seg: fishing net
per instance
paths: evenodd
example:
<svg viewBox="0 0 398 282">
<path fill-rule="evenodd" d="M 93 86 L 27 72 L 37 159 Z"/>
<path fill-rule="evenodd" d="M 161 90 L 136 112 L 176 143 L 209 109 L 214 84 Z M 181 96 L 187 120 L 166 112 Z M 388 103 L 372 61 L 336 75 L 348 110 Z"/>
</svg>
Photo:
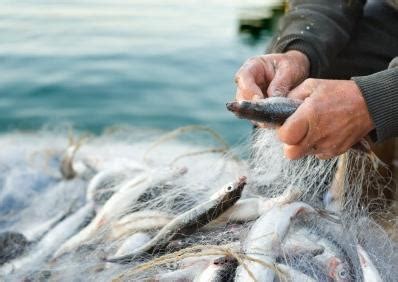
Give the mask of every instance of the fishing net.
<svg viewBox="0 0 398 282">
<path fill-rule="evenodd" d="M 384 165 L 370 152 L 352 150 L 340 157 L 324 161 L 311 156 L 294 162 L 283 158 L 282 147 L 273 130 L 258 129 L 249 140 L 232 148 L 213 130 L 200 126 L 189 126 L 167 133 L 126 128 L 110 128 L 100 136 L 74 136 L 65 129 L 52 129 L 33 134 L 18 133 L 3 135 L 0 139 L 0 205 L 0 278 L 7 281 L 27 279 L 33 281 L 110 281 L 210 281 L 232 280 L 245 272 L 250 279 L 261 281 L 261 270 L 270 269 L 276 281 L 292 281 L 293 273 L 319 281 L 339 280 L 346 281 L 360 281 L 364 280 L 357 252 L 358 243 L 364 248 L 385 281 L 394 281 L 398 275 L 396 268 L 398 261 L 397 246 L 386 230 L 396 231 L 396 218 L 390 210 L 394 203 L 385 201 L 384 195 L 391 185 L 390 180 L 380 175 L 377 168 Z M 241 176 L 247 176 L 247 183 L 238 202 L 217 217 L 208 214 L 208 224 L 171 238 L 161 251 L 152 251 L 133 258 L 126 264 L 112 263 L 109 259 L 130 254 L 151 240 L 171 222 L 218 195 L 226 184 L 236 181 Z M 265 230 L 263 235 L 258 220 L 265 220 L 265 214 L 279 215 L 271 220 L 275 226 L 281 226 L 281 237 L 272 236 L 274 230 Z M 253 231 L 259 229 L 258 239 L 266 245 L 272 240 L 272 249 L 253 249 L 248 237 L 257 239 Z M 294 205 L 300 207 L 305 202 L 313 212 L 301 212 L 301 208 L 286 221 L 285 216 Z M 287 228 L 282 229 L 284 221 L 288 223 Z"/>
</svg>

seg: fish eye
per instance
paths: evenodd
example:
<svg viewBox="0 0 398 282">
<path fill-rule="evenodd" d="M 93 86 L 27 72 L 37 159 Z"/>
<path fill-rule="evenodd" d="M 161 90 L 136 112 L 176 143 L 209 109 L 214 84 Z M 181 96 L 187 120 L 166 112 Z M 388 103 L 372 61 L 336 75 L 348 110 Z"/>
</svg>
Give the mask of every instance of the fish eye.
<svg viewBox="0 0 398 282">
<path fill-rule="evenodd" d="M 232 187 L 230 184 L 226 189 L 227 192 L 232 191 Z"/>
<path fill-rule="evenodd" d="M 344 270 L 340 270 L 338 273 L 339 277 L 344 278 L 348 277 L 348 272 L 347 271 L 343 269 Z"/>
</svg>

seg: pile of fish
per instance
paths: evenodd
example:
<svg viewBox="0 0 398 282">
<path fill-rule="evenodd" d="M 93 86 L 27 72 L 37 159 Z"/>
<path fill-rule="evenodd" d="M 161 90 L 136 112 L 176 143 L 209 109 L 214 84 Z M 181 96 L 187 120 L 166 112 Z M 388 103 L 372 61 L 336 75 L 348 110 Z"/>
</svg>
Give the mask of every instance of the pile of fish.
<svg viewBox="0 0 398 282">
<path fill-rule="evenodd" d="M 21 136 L 11 136 L 0 141 L 8 153 L 0 154 L 1 187 L 0 196 L 0 281 L 89 281 L 108 281 L 114 279 L 129 281 L 383 281 L 372 256 L 352 235 L 336 214 L 300 201 L 301 190 L 291 186 L 283 188 L 281 194 L 271 198 L 255 193 L 247 165 L 224 156 L 190 157 L 191 160 L 179 165 L 143 161 L 134 154 L 145 152 L 145 143 L 137 143 L 135 147 L 126 142 L 112 140 L 90 143 L 79 148 L 80 144 L 75 142 L 64 151 L 53 135 L 53 150 L 48 150 L 49 142 L 40 143 L 40 138 Z M 175 148 L 185 147 L 181 143 L 164 147 L 163 154 L 175 154 Z M 18 142 L 30 139 L 30 147 L 21 148 Z M 161 159 L 160 152 L 155 159 Z"/>
</svg>

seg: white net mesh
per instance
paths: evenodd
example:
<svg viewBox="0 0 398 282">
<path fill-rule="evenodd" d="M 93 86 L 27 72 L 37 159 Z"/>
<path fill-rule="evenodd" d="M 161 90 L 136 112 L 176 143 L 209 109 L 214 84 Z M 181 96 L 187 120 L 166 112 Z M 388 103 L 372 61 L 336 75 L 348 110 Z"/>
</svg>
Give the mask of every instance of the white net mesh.
<svg viewBox="0 0 398 282">
<path fill-rule="evenodd" d="M 76 176 L 69 180 L 63 179 L 59 168 L 65 159 L 65 149 L 79 141 L 75 140 L 68 145 L 65 132 L 44 131 L 38 134 L 9 134 L 0 138 L 0 144 L 3 149 L 0 153 L 0 276 L 5 280 L 100 281 L 119 280 L 182 281 L 242 281 L 246 278 L 261 281 L 313 281 L 363 281 L 365 273 L 375 273 L 387 281 L 394 281 L 398 275 L 396 268 L 398 262 L 397 245 L 377 222 L 387 223 L 395 228 L 396 218 L 390 213 L 382 192 L 392 185 L 377 172 L 378 160 L 370 153 L 353 150 L 338 158 L 324 162 L 310 156 L 296 162 L 283 158 L 281 147 L 272 130 L 258 130 L 252 137 L 249 161 L 239 159 L 242 150 L 231 150 L 218 134 L 204 127 L 186 127 L 161 136 L 156 132 L 114 129 L 98 137 L 91 137 L 84 140 L 71 161 Z M 186 213 L 190 222 L 201 219 L 192 218 L 192 209 L 208 202 L 225 189 L 225 184 L 235 181 L 241 176 L 247 176 L 247 184 L 240 199 L 229 209 L 216 218 L 214 210 L 205 211 L 205 220 L 210 222 L 203 227 L 177 228 L 171 224 L 176 218 L 181 219 Z M 132 254 L 165 230 L 170 231 L 167 244 L 131 258 L 127 264 L 112 263 L 106 260 Z M 362 270 L 357 251 L 357 243 L 363 247 L 375 267 Z M 374 191 L 371 197 L 363 197 L 363 193 L 370 190 Z"/>
</svg>

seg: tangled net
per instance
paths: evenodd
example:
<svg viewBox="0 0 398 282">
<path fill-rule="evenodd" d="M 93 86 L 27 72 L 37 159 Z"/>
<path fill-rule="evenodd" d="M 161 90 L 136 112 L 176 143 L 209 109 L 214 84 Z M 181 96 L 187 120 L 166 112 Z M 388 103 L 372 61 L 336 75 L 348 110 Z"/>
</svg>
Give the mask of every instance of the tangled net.
<svg viewBox="0 0 398 282">
<path fill-rule="evenodd" d="M 258 129 L 251 139 L 248 159 L 241 159 L 243 148 L 232 149 L 217 133 L 206 127 L 194 126 L 181 128 L 166 134 L 123 129 L 112 129 L 98 137 L 70 138 L 67 143 L 65 131 L 44 131 L 37 134 L 12 134 L 1 136 L 0 169 L 0 278 L 9 281 L 25 279 L 59 281 L 210 281 L 244 281 L 245 277 L 254 281 L 340 281 L 366 281 L 357 249 L 359 245 L 363 248 L 383 281 L 395 281 L 398 273 L 395 267 L 398 263 L 397 246 L 391 235 L 397 232 L 397 217 L 391 212 L 394 202 L 385 200 L 385 194 L 391 186 L 391 180 L 380 175 L 377 168 L 384 165 L 371 153 L 352 149 L 340 157 L 325 161 L 310 156 L 294 162 L 283 158 L 281 146 L 272 130 Z M 216 218 L 210 216 L 209 223 L 186 234 L 177 234 L 159 251 L 152 251 L 132 259 L 126 264 L 111 263 L 108 259 L 129 254 L 146 244 L 176 218 L 211 199 L 228 183 L 235 181 L 241 176 L 247 176 L 247 182 L 240 199 L 229 209 Z M 270 228 L 263 230 L 269 224 Z"/>
</svg>

